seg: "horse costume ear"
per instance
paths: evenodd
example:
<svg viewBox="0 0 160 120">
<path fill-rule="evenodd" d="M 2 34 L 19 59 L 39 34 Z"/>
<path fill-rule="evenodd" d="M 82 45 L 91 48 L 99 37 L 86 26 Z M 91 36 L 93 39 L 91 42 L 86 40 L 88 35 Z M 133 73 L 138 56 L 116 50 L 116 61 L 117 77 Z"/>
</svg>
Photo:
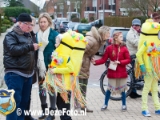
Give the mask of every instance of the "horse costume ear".
<svg viewBox="0 0 160 120">
<path fill-rule="evenodd" d="M 0 92 L 0 113 L 6 116 L 6 115 L 10 114 L 14 111 L 16 107 L 16 103 L 14 98 L 14 94 L 16 92 L 13 90 L 9 90 L 1 89 Z"/>
<path fill-rule="evenodd" d="M 158 38 L 160 41 L 160 30 L 158 33 Z"/>
</svg>

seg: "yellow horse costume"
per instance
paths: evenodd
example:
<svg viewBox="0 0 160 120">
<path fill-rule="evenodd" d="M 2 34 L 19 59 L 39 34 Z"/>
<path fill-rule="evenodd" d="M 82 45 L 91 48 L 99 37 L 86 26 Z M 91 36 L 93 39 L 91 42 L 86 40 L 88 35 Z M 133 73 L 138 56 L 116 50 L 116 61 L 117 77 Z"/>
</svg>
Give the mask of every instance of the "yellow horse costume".
<svg viewBox="0 0 160 120">
<path fill-rule="evenodd" d="M 50 65 L 49 66 L 50 69 L 48 70 L 45 82 L 44 83 L 45 88 L 52 94 L 54 92 L 59 92 L 64 100 L 65 102 L 69 102 L 68 100 L 67 91 L 71 91 L 72 92 L 72 98 L 74 99 L 73 97 L 77 97 L 76 98 L 83 106 L 85 103 L 81 91 L 80 93 L 79 83 L 77 79 L 77 78 L 80 68 L 82 61 L 83 56 L 87 41 L 86 43 L 84 36 L 81 34 L 77 33 L 73 31 L 69 31 L 63 34 L 62 35 L 62 40 L 60 43 L 60 44 L 52 54 L 52 61 Z M 56 74 L 52 75 L 49 71 L 51 70 Z"/>
<path fill-rule="evenodd" d="M 139 43 L 138 47 L 138 51 L 136 55 L 137 57 L 138 62 L 136 62 L 136 66 L 135 75 L 137 79 L 141 74 L 142 72 L 144 75 L 144 80 L 145 82 L 142 94 L 142 112 L 144 111 L 148 111 L 147 101 L 149 92 L 151 89 L 152 94 L 152 98 L 154 102 L 155 110 L 158 111 L 160 110 L 160 105 L 158 95 L 158 81 L 160 78 L 160 41 L 158 38 L 158 33 L 160 29 L 160 24 L 155 22 L 154 23 L 152 19 L 148 19 L 150 20 L 146 20 L 146 21 L 142 26 Z"/>
</svg>

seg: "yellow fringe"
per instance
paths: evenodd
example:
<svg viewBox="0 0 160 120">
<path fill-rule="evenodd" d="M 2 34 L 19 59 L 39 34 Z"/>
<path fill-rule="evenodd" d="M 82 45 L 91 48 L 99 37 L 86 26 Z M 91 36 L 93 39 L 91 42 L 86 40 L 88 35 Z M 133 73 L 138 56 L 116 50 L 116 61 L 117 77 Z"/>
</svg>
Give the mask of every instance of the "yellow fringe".
<svg viewBox="0 0 160 120">
<path fill-rule="evenodd" d="M 70 102 L 69 101 L 68 94 L 68 92 L 65 88 L 64 82 L 63 75 L 59 74 L 53 74 L 55 75 L 51 74 L 49 73 L 51 72 L 47 72 L 46 75 L 45 80 L 43 84 L 43 88 L 45 88 L 52 96 L 54 92 L 56 93 L 60 93 L 60 94 L 62 98 L 65 102 L 66 103 Z"/>
<path fill-rule="evenodd" d="M 81 91 L 79 83 L 79 80 L 77 78 L 79 77 L 74 76 L 74 80 L 73 80 L 71 88 L 72 94 L 71 100 L 72 99 L 74 102 L 75 100 L 76 99 L 81 106 L 82 107 L 86 106 L 86 101 Z"/>
</svg>

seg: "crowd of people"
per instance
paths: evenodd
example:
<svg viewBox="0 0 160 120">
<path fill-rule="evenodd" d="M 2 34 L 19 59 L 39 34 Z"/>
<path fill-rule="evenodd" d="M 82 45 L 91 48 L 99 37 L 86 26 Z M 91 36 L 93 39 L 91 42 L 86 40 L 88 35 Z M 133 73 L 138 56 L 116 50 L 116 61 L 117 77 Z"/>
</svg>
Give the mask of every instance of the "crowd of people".
<svg viewBox="0 0 160 120">
<path fill-rule="evenodd" d="M 123 40 L 123 36 L 122 32 L 115 32 L 113 35 L 113 40 L 111 45 L 107 46 L 105 53 L 99 60 L 95 60 L 94 56 L 102 45 L 103 45 L 110 36 L 110 28 L 107 26 L 102 26 L 99 28 L 92 27 L 85 37 L 72 31 L 68 31 L 64 34 L 60 34 L 54 30 L 52 20 L 48 13 L 44 13 L 40 14 L 38 23 L 39 25 L 39 31 L 36 33 L 32 32 L 35 25 L 35 18 L 26 13 L 21 13 L 17 19 L 18 23 L 11 32 L 7 33 L 3 42 L 4 48 L 4 59 L 3 57 L 5 72 L 4 79 L 8 89 L 13 89 L 15 92 L 14 97 L 16 104 L 16 109 L 10 114 L 6 116 L 6 120 L 35 120 L 31 115 L 25 116 L 23 111 L 30 109 L 32 85 L 38 80 L 39 88 L 39 96 L 43 113 L 38 119 L 44 120 L 54 120 L 55 118 L 54 114 L 45 115 L 45 109 L 48 108 L 47 99 L 47 90 L 48 90 L 50 103 L 49 110 L 55 111 L 57 106 L 58 110 L 64 108 L 70 110 L 71 105 L 70 100 L 73 93 L 72 82 L 77 82 L 80 87 L 80 92 L 86 101 L 87 86 L 89 77 L 91 63 L 94 65 L 104 64 L 110 58 L 110 63 L 108 67 L 107 77 L 108 79 L 108 87 L 106 91 L 104 104 L 101 109 L 103 111 L 107 109 L 109 100 L 111 94 L 121 94 L 122 98 L 122 112 L 127 110 L 126 100 L 127 80 L 127 76 L 126 65 L 131 62 L 130 55 L 135 55 L 138 57 L 134 62 L 135 66 L 138 66 L 135 71 L 141 70 L 137 76 L 138 77 L 143 75 L 145 83 L 142 93 L 142 114 L 144 116 L 151 116 L 148 110 L 147 103 L 147 94 L 151 91 L 154 103 L 156 114 L 160 115 L 160 105 L 157 92 L 158 92 L 158 83 L 157 79 L 159 78 L 157 71 L 156 73 L 157 68 L 153 69 L 150 64 L 153 64 L 152 51 L 147 51 L 153 47 L 154 51 L 158 50 L 157 46 L 160 44 L 158 40 L 158 32 L 160 29 L 160 14 L 156 13 L 152 13 L 152 19 L 147 20 L 142 26 L 140 19 L 135 19 L 132 21 L 132 25 L 126 37 L 126 44 Z M 60 85 L 65 86 L 58 91 L 50 84 L 45 80 L 50 78 L 48 76 L 49 73 L 54 79 L 61 78 L 61 82 Z M 87 101 L 85 104 L 81 104 L 79 98 L 75 98 L 75 102 L 74 107 L 75 109 L 79 108 L 88 112 L 92 112 L 94 111 L 88 108 Z M 132 98 L 139 98 L 141 95 L 137 94 L 137 89 L 132 89 L 130 96 Z M 71 116 L 65 114 L 60 116 L 60 120 L 72 120 Z M 64 100 L 65 96 L 62 95 L 60 90 L 66 89 L 68 102 Z M 16 112 L 19 107 L 22 111 L 22 113 L 19 117 Z M 44 81 L 48 85 L 48 89 L 44 89 Z M 58 67 L 55 65 L 60 65 L 62 64 L 65 66 Z M 52 60 L 55 54 L 57 59 Z M 63 47 L 66 50 L 58 50 Z M 159 56 L 154 54 L 155 59 Z M 67 42 L 73 40 L 70 44 Z M 57 54 L 53 51 L 60 52 Z M 80 40 L 79 44 L 76 42 Z M 77 80 L 73 80 L 74 77 Z M 59 76 L 64 76 L 63 78 Z"/>
</svg>

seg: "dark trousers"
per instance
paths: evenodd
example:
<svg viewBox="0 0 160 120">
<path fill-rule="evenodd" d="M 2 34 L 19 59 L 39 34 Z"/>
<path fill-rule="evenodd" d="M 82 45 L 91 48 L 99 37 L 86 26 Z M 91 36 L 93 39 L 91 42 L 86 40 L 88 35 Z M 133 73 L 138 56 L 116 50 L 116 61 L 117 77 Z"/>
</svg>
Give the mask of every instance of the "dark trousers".
<svg viewBox="0 0 160 120">
<path fill-rule="evenodd" d="M 64 111 L 63 110 L 63 108 L 66 108 L 66 112 L 68 110 L 70 110 L 70 103 L 69 103 L 65 103 L 63 99 L 62 98 L 58 92 L 57 97 L 57 104 L 58 110 Z M 70 116 L 68 116 L 65 112 L 65 114 L 60 116 L 60 119 L 63 120 L 72 120 Z M 71 94 L 71 92 L 68 92 L 68 94 L 69 102 L 70 102 Z"/>
<path fill-rule="evenodd" d="M 82 93 L 86 100 L 87 87 L 88 83 L 88 79 L 79 79 L 80 86 L 81 90 Z"/>
<path fill-rule="evenodd" d="M 31 95 L 32 85 L 31 86 L 30 95 L 28 103 L 26 109 L 28 112 L 30 109 L 31 99 Z M 24 117 L 26 118 L 23 120 L 25 120 L 29 119 L 29 115 Z"/>
<path fill-rule="evenodd" d="M 6 120 L 24 120 L 24 111 L 26 108 L 29 100 L 31 89 L 32 81 L 32 77 L 27 78 L 11 72 L 7 73 L 6 73 L 4 77 L 5 81 L 6 84 L 9 90 L 12 89 L 15 91 L 14 98 L 16 103 L 16 107 L 15 111 L 10 114 L 6 116 Z M 20 108 L 22 112 L 22 113 L 19 117 L 17 114 L 17 108 Z"/>
</svg>

